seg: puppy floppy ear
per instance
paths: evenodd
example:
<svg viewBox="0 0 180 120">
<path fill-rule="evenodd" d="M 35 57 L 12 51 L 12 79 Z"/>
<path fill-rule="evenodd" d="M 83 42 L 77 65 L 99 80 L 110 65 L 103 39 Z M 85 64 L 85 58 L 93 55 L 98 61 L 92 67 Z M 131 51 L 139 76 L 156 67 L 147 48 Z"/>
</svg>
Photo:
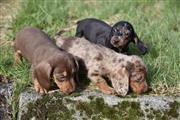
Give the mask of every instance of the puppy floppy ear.
<svg viewBox="0 0 180 120">
<path fill-rule="evenodd" d="M 144 54 L 147 52 L 147 48 L 145 44 L 139 39 L 136 33 L 134 33 L 133 40 L 133 41 L 139 50 Z"/>
<path fill-rule="evenodd" d="M 75 80 L 78 85 L 80 85 L 79 78 L 79 66 L 78 57 L 74 56 L 75 66 L 76 67 L 75 70 Z"/>
<path fill-rule="evenodd" d="M 74 58 L 76 67 L 76 71 L 79 71 L 79 66 L 78 59 L 75 55 Z"/>
<path fill-rule="evenodd" d="M 128 93 L 129 87 L 129 74 L 126 68 L 127 67 L 124 67 L 117 72 L 119 73 L 116 73 L 118 76 L 119 77 L 113 80 L 112 81 L 112 86 L 113 86 L 115 90 L 118 95 L 124 96 Z"/>
<path fill-rule="evenodd" d="M 114 29 L 114 27 L 111 27 L 111 31 L 110 32 L 109 37 L 110 39 L 113 35 Z"/>
<path fill-rule="evenodd" d="M 49 63 L 42 61 L 44 62 L 39 63 L 34 69 L 35 75 L 38 81 L 42 87 L 48 90 L 50 87 L 50 78 L 52 70 L 52 68 Z"/>
</svg>

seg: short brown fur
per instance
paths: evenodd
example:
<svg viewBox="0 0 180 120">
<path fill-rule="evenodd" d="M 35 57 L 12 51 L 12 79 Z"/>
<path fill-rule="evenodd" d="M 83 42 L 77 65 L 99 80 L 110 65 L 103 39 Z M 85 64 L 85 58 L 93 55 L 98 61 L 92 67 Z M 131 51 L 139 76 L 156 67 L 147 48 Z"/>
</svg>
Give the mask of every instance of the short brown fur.
<svg viewBox="0 0 180 120">
<path fill-rule="evenodd" d="M 21 59 L 22 56 L 26 58 L 31 64 L 32 72 L 32 78 L 34 85 L 36 91 L 39 92 L 46 93 L 50 90 L 51 84 L 50 85 L 50 80 L 52 77 L 59 88 L 60 88 L 62 92 L 68 94 L 74 91 L 76 87 L 75 79 L 77 75 L 78 67 L 77 63 L 74 57 L 70 54 L 62 50 L 56 46 L 48 36 L 47 34 L 40 30 L 36 28 L 30 27 L 26 27 L 24 28 L 18 32 L 15 41 L 15 63 L 19 63 Z"/>
</svg>

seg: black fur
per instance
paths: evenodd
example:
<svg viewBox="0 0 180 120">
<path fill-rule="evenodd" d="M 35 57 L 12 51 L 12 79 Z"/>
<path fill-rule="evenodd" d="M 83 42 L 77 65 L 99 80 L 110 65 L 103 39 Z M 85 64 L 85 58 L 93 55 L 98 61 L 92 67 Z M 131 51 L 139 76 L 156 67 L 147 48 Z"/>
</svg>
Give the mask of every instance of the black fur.
<svg viewBox="0 0 180 120">
<path fill-rule="evenodd" d="M 117 23 L 112 27 L 103 21 L 93 18 L 86 18 L 88 19 L 84 19 L 77 22 L 76 37 L 83 37 L 83 36 L 88 40 L 94 43 L 99 44 L 100 44 L 114 50 L 114 51 L 123 53 L 127 53 L 129 48 L 128 46 L 130 42 L 131 42 L 135 43 L 139 50 L 144 54 L 147 52 L 147 48 L 145 46 L 142 41 L 140 41 L 138 37 L 134 31 L 133 27 L 129 22 L 125 21 L 121 21 Z"/>
</svg>

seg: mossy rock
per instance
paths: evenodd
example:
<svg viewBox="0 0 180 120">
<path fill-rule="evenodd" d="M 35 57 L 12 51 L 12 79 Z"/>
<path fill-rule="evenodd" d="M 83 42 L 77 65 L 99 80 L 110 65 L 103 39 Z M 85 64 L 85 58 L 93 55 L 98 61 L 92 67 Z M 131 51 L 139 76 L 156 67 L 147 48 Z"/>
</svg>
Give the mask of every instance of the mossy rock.
<svg viewBox="0 0 180 120">
<path fill-rule="evenodd" d="M 89 119 L 94 120 L 102 120 L 106 119 L 113 120 L 132 120 L 151 119 L 162 120 L 160 119 L 166 120 L 175 119 L 175 120 L 180 118 L 179 111 L 180 113 L 180 103 L 179 99 L 175 98 L 154 97 L 150 96 L 145 96 L 134 98 L 123 98 L 110 95 L 106 95 L 98 92 L 83 91 L 83 92 L 79 94 L 75 93 L 76 94 L 68 96 L 64 96 L 59 92 L 55 92 L 51 94 L 46 95 L 42 95 L 36 94 L 37 95 L 35 100 L 30 100 L 22 107 L 20 111 L 19 118 L 21 120 L 25 120 L 35 118 L 33 119 L 44 120 L 48 119 L 51 120 L 85 120 Z M 23 97 L 23 95 L 21 95 L 20 98 Z M 31 94 L 33 93 L 28 93 Z"/>
</svg>

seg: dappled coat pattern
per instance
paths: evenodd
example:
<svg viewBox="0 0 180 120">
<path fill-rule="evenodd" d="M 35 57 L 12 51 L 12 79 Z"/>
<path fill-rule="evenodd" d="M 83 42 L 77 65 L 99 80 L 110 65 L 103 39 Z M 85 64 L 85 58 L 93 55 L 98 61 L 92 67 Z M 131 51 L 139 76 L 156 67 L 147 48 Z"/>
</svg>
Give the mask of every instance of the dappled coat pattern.
<svg viewBox="0 0 180 120">
<path fill-rule="evenodd" d="M 129 85 L 133 91 L 139 94 L 146 91 L 148 87 L 146 81 L 146 77 L 147 69 L 143 61 L 138 56 L 132 55 L 134 56 L 129 56 L 117 53 L 114 51 L 110 49 L 103 47 L 103 46 L 91 43 L 83 38 L 64 38 L 60 36 L 56 36 L 56 44 L 63 49 L 77 57 L 83 60 L 85 64 L 88 71 L 88 78 L 89 78 L 99 87 L 101 91 L 107 94 L 115 94 L 121 95 L 123 96 L 127 94 L 129 90 Z M 109 86 L 106 82 L 105 78 L 107 78 L 111 81 L 112 85 L 112 87 Z"/>
</svg>

